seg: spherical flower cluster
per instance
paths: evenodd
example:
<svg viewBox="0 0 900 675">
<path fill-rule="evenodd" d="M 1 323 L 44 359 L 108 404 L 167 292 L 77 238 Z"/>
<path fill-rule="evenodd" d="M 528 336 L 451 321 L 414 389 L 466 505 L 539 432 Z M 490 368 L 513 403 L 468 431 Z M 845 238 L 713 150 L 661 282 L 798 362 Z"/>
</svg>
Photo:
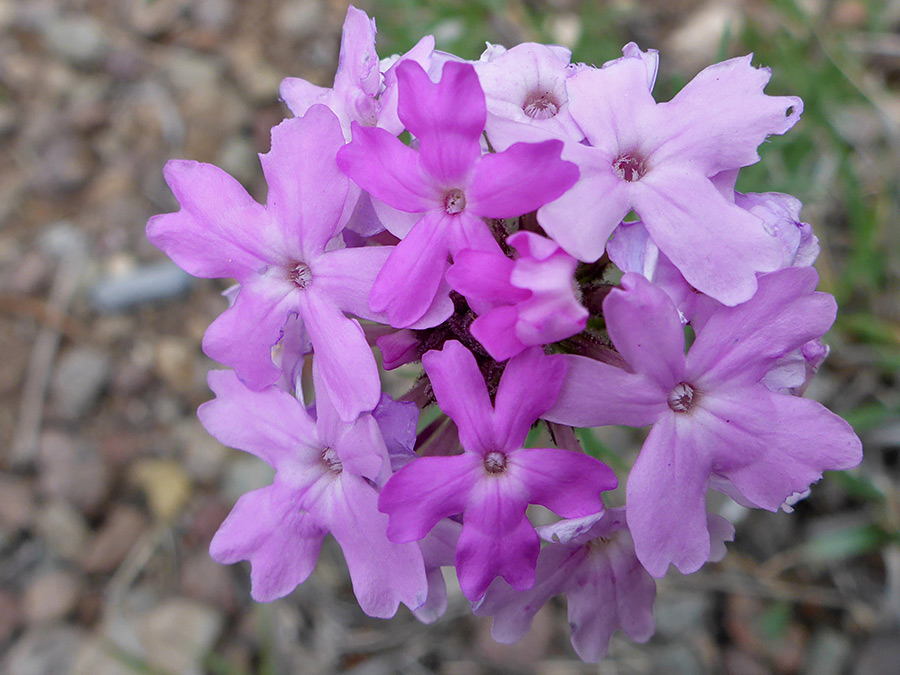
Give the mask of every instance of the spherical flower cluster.
<svg viewBox="0 0 900 675">
<path fill-rule="evenodd" d="M 339 66 L 331 89 L 289 77 L 280 92 L 294 116 L 272 129 L 271 150 L 260 157 L 269 193 L 263 206 L 215 165 L 171 160 L 164 173 L 181 209 L 149 220 L 147 238 L 193 276 L 236 279 L 230 306 L 209 326 L 202 345 L 209 356 L 232 369 L 209 374 L 215 399 L 199 408 L 200 421 L 219 441 L 257 456 L 275 469 L 273 484 L 242 496 L 211 542 L 211 555 L 222 563 L 250 560 L 253 598 L 265 602 L 288 594 L 313 571 L 324 536 L 330 533 L 343 550 L 358 603 L 369 616 L 391 617 L 403 602 L 424 622 L 436 620 L 448 605 L 441 567 L 453 566 L 474 612 L 493 616 L 495 638 L 518 641 L 549 597 L 566 594 L 574 649 L 587 661 L 601 659 L 617 627 L 639 642 L 652 635 L 655 582 L 671 565 L 686 574 L 722 557 L 733 526 L 706 508 L 707 491 L 716 489 L 745 506 L 777 511 L 829 471 L 854 467 L 862 447 L 847 423 L 801 393 L 828 351 L 819 341 L 836 317 L 833 297 L 815 290 L 817 243 L 794 198 L 779 194 L 739 194 L 734 188 L 739 169 L 758 161 L 758 148 L 769 135 L 787 133 L 803 112 L 799 98 L 764 94 L 770 73 L 742 57 L 709 66 L 668 103 L 653 99 L 658 55 L 629 43 L 620 58 L 599 67 L 573 63 L 566 48 L 527 43 L 508 50 L 493 45 L 474 63 L 435 50 L 430 36 L 400 57 L 377 59 L 374 21 L 352 6 L 345 20 Z M 651 428 L 627 480 L 625 505 L 607 509 L 603 495 L 618 485 L 612 469 L 581 451 L 572 428 L 612 424 Z M 420 361 L 423 373 L 405 402 L 384 395 L 373 348 L 377 341 L 385 370 Z M 526 436 L 542 419 L 558 447 L 527 447 Z M 303 400 L 302 366 L 311 360 L 315 401 Z M 531 505 L 541 505 L 562 519 L 535 527 Z M 438 407 L 436 419 L 417 433 L 419 407 Z"/>
</svg>

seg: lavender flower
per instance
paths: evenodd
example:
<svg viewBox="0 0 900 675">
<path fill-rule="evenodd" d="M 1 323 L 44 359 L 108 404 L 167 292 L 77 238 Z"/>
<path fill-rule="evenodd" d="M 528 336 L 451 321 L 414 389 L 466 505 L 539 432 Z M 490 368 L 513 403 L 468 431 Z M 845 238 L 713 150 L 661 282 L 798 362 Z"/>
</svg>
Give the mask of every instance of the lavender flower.
<svg viewBox="0 0 900 675">
<path fill-rule="evenodd" d="M 710 539 L 705 516 L 705 496 L 712 476 L 726 480 L 749 504 L 775 511 L 794 493 L 803 492 L 827 470 L 849 469 L 861 461 L 861 444 L 847 423 L 814 401 L 773 392 L 760 382 L 782 355 L 823 334 L 834 320 L 835 304 L 831 295 L 813 292 L 818 276 L 809 268 L 787 268 L 760 278 L 758 291 L 751 301 L 733 308 L 723 307 L 709 319 L 685 357 L 683 329 L 677 310 L 664 292 L 633 272 L 623 276 L 622 289 L 613 291 L 604 302 L 604 314 L 613 343 L 631 370 L 626 370 L 579 356 L 568 356 L 569 370 L 557 403 L 544 417 L 555 422 L 577 426 L 616 424 L 653 427 L 628 478 L 626 491 L 628 523 L 641 564 L 654 576 L 661 577 L 672 562 L 684 574 L 698 570 L 710 557 Z"/>
</svg>

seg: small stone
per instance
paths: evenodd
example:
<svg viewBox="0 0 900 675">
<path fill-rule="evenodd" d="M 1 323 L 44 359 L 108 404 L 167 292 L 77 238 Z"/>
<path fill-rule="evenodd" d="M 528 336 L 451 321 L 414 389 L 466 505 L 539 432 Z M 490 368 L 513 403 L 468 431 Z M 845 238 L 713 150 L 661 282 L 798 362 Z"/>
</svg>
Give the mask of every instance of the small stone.
<svg viewBox="0 0 900 675">
<path fill-rule="evenodd" d="M 212 483 L 216 481 L 223 471 L 227 457 L 232 453 L 228 449 L 209 434 L 200 423 L 194 420 L 182 422 L 175 430 L 175 436 L 184 449 L 184 465 L 191 478 L 199 482 Z"/>
<path fill-rule="evenodd" d="M 200 502 L 196 508 L 192 509 L 188 517 L 182 540 L 183 549 L 190 550 L 201 546 L 205 554 L 213 536 L 229 513 L 229 508 L 217 498 L 212 497 Z"/>
<path fill-rule="evenodd" d="M 226 612 L 232 611 L 235 606 L 234 586 L 229 568 L 212 560 L 207 551 L 203 550 L 187 559 L 182 567 L 180 577 L 180 585 L 185 594 L 195 599 L 210 603 Z"/>
<path fill-rule="evenodd" d="M 900 658 L 900 641 L 895 630 L 874 635 L 868 640 L 856 657 L 853 675 L 896 675 Z"/>
<path fill-rule="evenodd" d="M 104 503 L 111 487 L 109 471 L 94 449 L 83 444 L 74 436 L 54 431 L 48 431 L 42 434 L 39 443 L 38 465 L 39 469 L 38 484 L 40 493 L 47 498 L 67 501 L 88 515 L 93 515 Z"/>
<path fill-rule="evenodd" d="M 250 183 L 258 177 L 259 167 L 259 160 L 251 140 L 237 136 L 226 140 L 221 150 L 216 164 L 244 184 Z"/>
<path fill-rule="evenodd" d="M 178 49 L 172 48 L 167 51 L 168 58 L 164 66 L 164 70 L 168 78 L 176 89 L 186 94 L 194 93 L 198 90 L 211 91 L 221 87 L 225 69 L 221 61 L 212 56 L 185 49 Z"/>
<path fill-rule="evenodd" d="M 36 532 L 56 556 L 63 560 L 74 561 L 78 560 L 83 553 L 89 534 L 89 527 L 82 514 L 68 503 L 63 501 L 53 501 L 43 506 L 35 515 Z"/>
<path fill-rule="evenodd" d="M 71 15 L 60 17 L 53 17 L 44 27 L 44 38 L 47 48 L 56 55 L 74 66 L 89 69 L 101 66 L 110 48 L 107 36 L 107 32 L 101 24 L 88 15 Z"/>
<path fill-rule="evenodd" d="M 667 50 L 686 67 L 692 67 L 714 61 L 717 51 L 721 48 L 722 38 L 726 30 L 730 30 L 732 35 L 740 35 L 745 18 L 737 4 L 729 2 L 710 2 L 703 5 L 679 22 L 678 28 L 671 33 L 667 40 Z"/>
<path fill-rule="evenodd" d="M 192 287 L 193 278 L 170 261 L 162 262 L 137 268 L 120 275 L 104 277 L 96 282 L 89 290 L 89 296 L 92 307 L 98 311 L 105 313 L 122 312 L 147 303 L 174 299 L 184 295 Z"/>
<path fill-rule="evenodd" d="M 120 6 L 128 24 L 139 33 L 147 37 L 156 37 L 175 27 L 178 20 L 187 13 L 192 0 L 155 0 L 151 2 L 144 0 L 125 0 Z"/>
<path fill-rule="evenodd" d="M 234 13 L 234 4 L 228 0 L 195 0 L 191 7 L 191 13 L 201 28 L 215 32 L 219 32 L 227 28 L 232 21 Z"/>
<path fill-rule="evenodd" d="M 238 455 L 234 453 L 226 466 L 222 490 L 223 497 L 233 503 L 244 494 L 272 483 L 274 478 L 274 469 L 258 458 L 244 455 Z"/>
<path fill-rule="evenodd" d="M 119 504 L 113 510 L 89 544 L 82 560 L 82 566 L 85 571 L 91 573 L 97 572 L 108 573 L 114 571 L 137 542 L 147 527 L 147 519 L 140 511 L 133 507 Z"/>
<path fill-rule="evenodd" d="M 62 570 L 55 570 L 41 574 L 29 582 L 23 597 L 23 611 L 26 621 L 30 624 L 44 624 L 63 618 L 73 611 L 83 589 L 83 584 L 78 577 L 71 572 Z"/>
<path fill-rule="evenodd" d="M 263 105 L 276 102 L 279 97 L 279 87 L 283 76 L 281 72 L 268 63 L 257 40 L 246 40 L 232 46 L 229 52 L 234 73 L 241 88 L 250 98 L 254 104 Z"/>
<path fill-rule="evenodd" d="M 97 636 L 92 636 L 81 645 L 76 653 L 72 655 L 72 662 L 70 675 L 131 675 L 134 671 L 123 664 L 121 656 L 105 637 Z"/>
<path fill-rule="evenodd" d="M 659 648 L 654 654 L 654 660 L 657 665 L 651 672 L 666 673 L 677 673 L 681 675 L 704 675 L 707 671 L 698 655 L 687 644 L 670 644 Z"/>
<path fill-rule="evenodd" d="M 195 601 L 181 598 L 169 598 L 139 619 L 136 629 L 139 639 L 145 650 L 150 665 L 163 671 L 188 675 L 204 673 L 203 658 L 212 647 L 223 626 L 224 620 L 222 614 L 206 605 Z"/>
<path fill-rule="evenodd" d="M 846 671 L 846 666 L 853 650 L 853 646 L 849 638 L 840 632 L 826 628 L 815 631 L 811 638 L 805 655 L 803 672 L 818 675 L 840 675 Z"/>
<path fill-rule="evenodd" d="M 667 590 L 659 594 L 654 609 L 657 636 L 673 638 L 693 630 L 704 629 L 709 620 L 712 609 L 711 599 L 698 593 Z"/>
<path fill-rule="evenodd" d="M 10 474 L 0 472 L 0 525 L 14 531 L 28 527 L 33 517 L 34 509 L 34 498 L 32 489 L 29 481 Z"/>
<path fill-rule="evenodd" d="M 21 623 L 22 617 L 20 602 L 15 596 L 8 592 L 0 590 L 0 649 L 4 645 Z"/>
<path fill-rule="evenodd" d="M 169 389 L 182 393 L 187 393 L 191 391 L 195 378 L 194 367 L 198 357 L 199 346 L 191 340 L 177 337 L 162 337 L 156 345 L 156 357 L 155 370 Z"/>
<path fill-rule="evenodd" d="M 287 0 L 279 4 L 275 17 L 274 25 L 276 30 L 282 37 L 291 38 L 300 38 L 320 33 L 322 29 L 323 18 L 321 12 L 321 7 L 319 3 L 308 0 Z"/>
<path fill-rule="evenodd" d="M 59 625 L 57 626 L 38 626 L 30 629 L 23 634 L 10 649 L 0 665 L 0 671 L 7 675 L 63 675 L 70 672 L 72 656 L 80 649 L 86 638 L 84 631 L 68 626 Z"/>
<path fill-rule="evenodd" d="M 107 385 L 111 371 L 111 363 L 109 355 L 92 347 L 75 347 L 64 354 L 56 367 L 52 384 L 52 393 L 57 410 L 64 418 L 72 420 L 79 419 L 91 410 Z"/>
<path fill-rule="evenodd" d="M 37 192 L 47 195 L 70 192 L 83 187 L 90 177 L 94 162 L 91 150 L 87 143 L 79 137 L 71 134 L 60 133 L 53 136 L 39 149 L 37 161 L 29 169 L 29 183 Z"/>
<path fill-rule="evenodd" d="M 170 460 L 154 458 L 147 458 L 139 461 L 130 468 L 129 475 L 130 480 L 141 488 L 152 513 L 158 522 L 169 522 L 179 513 L 190 496 L 191 484 L 181 465 Z"/>
</svg>

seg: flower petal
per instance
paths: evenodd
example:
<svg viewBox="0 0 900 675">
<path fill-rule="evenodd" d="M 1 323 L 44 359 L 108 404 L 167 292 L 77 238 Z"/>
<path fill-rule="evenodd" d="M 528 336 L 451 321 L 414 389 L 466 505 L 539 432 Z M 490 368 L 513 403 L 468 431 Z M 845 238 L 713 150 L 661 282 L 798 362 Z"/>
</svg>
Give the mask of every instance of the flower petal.
<svg viewBox="0 0 900 675">
<path fill-rule="evenodd" d="M 769 68 L 755 68 L 750 65 L 752 54 L 709 66 L 698 74 L 668 103 L 660 104 L 652 120 L 665 138 L 653 152 L 653 161 L 688 161 L 707 177 L 722 171 L 747 166 L 760 160 L 756 149 L 770 134 L 784 134 L 798 121 L 803 109 L 803 102 L 797 97 L 764 95 L 763 91 L 771 76 Z"/>
<path fill-rule="evenodd" d="M 710 388 L 719 383 L 757 382 L 781 356 L 824 334 L 835 320 L 836 304 L 832 295 L 814 291 L 819 277 L 814 269 L 791 267 L 760 277 L 757 292 L 751 300 L 735 307 L 724 307 L 713 313 L 699 332 L 687 358 L 688 374 L 702 387 Z"/>
<path fill-rule="evenodd" d="M 638 558 L 652 576 L 662 578 L 671 562 L 684 574 L 695 572 L 708 560 L 710 552 L 710 537 L 707 528 L 705 497 L 711 469 L 705 448 L 699 446 L 690 420 L 676 419 L 676 412 L 662 417 L 652 428 L 629 475 L 626 488 L 627 518 Z"/>
<path fill-rule="evenodd" d="M 479 474 L 483 474 L 481 458 L 467 454 L 445 457 L 419 457 L 408 464 L 390 478 L 379 496 L 378 508 L 391 517 L 387 530 L 388 536 L 392 541 L 407 542 L 422 539 L 442 518 L 463 513 L 473 485 Z"/>
<path fill-rule="evenodd" d="M 395 614 L 400 602 L 415 610 L 425 602 L 427 594 L 427 581 L 421 552 L 416 542 L 396 543 L 387 537 L 388 517 L 377 510 L 378 494 L 364 479 L 344 473 L 329 497 L 327 525 L 340 545 L 347 563 L 355 595 L 363 612 L 370 616 L 388 619 Z"/>
<path fill-rule="evenodd" d="M 642 179 L 631 184 L 635 210 L 641 217 L 654 242 L 679 270 L 694 288 L 730 306 L 749 300 L 756 290 L 756 272 L 769 272 L 778 268 L 781 260 L 780 245 L 776 238 L 766 232 L 760 219 L 726 200 L 709 180 L 685 164 L 654 168 Z"/>
<path fill-rule="evenodd" d="M 268 602 L 287 595 L 308 578 L 315 566 L 326 530 L 319 526 L 308 512 L 297 508 L 292 494 L 272 485 L 244 494 L 238 501 L 213 538 L 210 547 L 210 556 L 219 563 L 229 564 L 248 559 L 251 564 L 251 596 L 258 602 Z"/>
<path fill-rule="evenodd" d="M 517 450 L 510 459 L 515 468 L 515 477 L 524 483 L 528 492 L 528 503 L 542 505 L 565 518 L 578 518 L 595 514 L 604 508 L 602 492 L 615 489 L 618 482 L 612 470 L 601 462 L 585 454 L 559 449 L 528 448 Z"/>
<path fill-rule="evenodd" d="M 147 225 L 147 238 L 155 246 L 163 251 L 180 267 L 192 275 L 205 278 L 234 278 L 243 283 L 271 262 L 271 244 L 280 238 L 261 205 L 257 203 L 235 179 L 216 166 L 192 161 L 170 160 L 164 168 L 165 179 L 181 207 L 178 212 L 158 215 L 151 218 Z"/>
<path fill-rule="evenodd" d="M 374 281 L 395 247 L 387 246 L 364 246 L 362 247 L 336 249 L 325 253 L 318 258 L 312 271 L 317 289 L 328 296 L 331 302 L 342 310 L 360 318 L 383 322 L 385 318 L 383 314 L 371 311 L 368 300 Z"/>
<path fill-rule="evenodd" d="M 622 289 L 613 289 L 603 302 L 603 312 L 609 334 L 617 350 L 634 370 L 653 379 L 666 392 L 683 380 L 685 368 L 684 331 L 678 312 L 665 292 L 637 273 L 626 273 L 621 280 Z"/>
<path fill-rule="evenodd" d="M 849 424 L 816 401 L 772 392 L 762 385 L 755 385 L 741 392 L 740 396 L 718 397 L 703 406 L 715 407 L 714 414 L 730 428 L 738 427 L 759 438 L 761 450 L 752 462 L 739 462 L 732 468 L 716 469 L 718 473 L 729 479 L 743 496 L 759 507 L 776 512 L 791 494 L 804 492 L 810 484 L 819 480 L 824 470 L 844 470 L 856 466 L 862 459 L 862 445 Z M 742 448 L 734 440 L 732 431 L 728 437 L 730 444 L 720 446 L 718 455 L 728 452 L 738 454 Z M 752 401 L 769 401 L 772 415 L 762 418 L 756 413 L 757 407 Z M 717 457 L 717 463 L 725 461 Z"/>
<path fill-rule="evenodd" d="M 357 321 L 348 318 L 313 286 L 300 295 L 299 311 L 309 334 L 321 374 L 323 387 L 341 419 L 347 422 L 353 422 L 360 413 L 371 411 L 377 405 L 381 395 L 381 385 L 376 362 L 362 330 Z"/>
<path fill-rule="evenodd" d="M 538 210 L 537 219 L 548 235 L 572 256 L 586 262 L 594 262 L 603 255 L 607 241 L 615 228 L 629 212 L 632 206 L 628 185 L 613 174 L 610 157 L 600 150 L 576 144 L 566 144 L 561 157 L 576 164 L 580 173 L 579 181 L 558 199 L 543 206 Z"/>
<path fill-rule="evenodd" d="M 629 373 L 620 368 L 578 355 L 566 355 L 569 367 L 558 398 L 553 407 L 542 415 L 543 419 L 576 427 L 591 427 L 618 424 L 640 427 L 652 424 L 669 411 L 666 401 L 668 392 L 646 375 Z"/>
<path fill-rule="evenodd" d="M 233 368 L 244 383 L 252 389 L 259 390 L 277 382 L 281 375 L 281 370 L 272 362 L 271 351 L 281 338 L 283 328 L 289 316 L 297 311 L 297 299 L 288 282 L 272 275 L 253 278 L 241 287 L 233 306 L 226 310 L 209 325 L 203 339 L 203 350 L 210 358 Z"/>
<path fill-rule="evenodd" d="M 418 165 L 418 154 L 387 131 L 379 128 L 364 127 L 354 122 L 352 126 L 352 141 L 337 152 L 337 163 L 341 170 L 363 189 L 378 199 L 399 210 L 414 213 L 424 212 L 441 207 L 439 190 L 424 177 Z"/>
<path fill-rule="evenodd" d="M 538 347 L 532 347 L 510 360 L 503 372 L 495 398 L 495 421 L 499 446 L 512 450 L 522 447 L 532 424 L 555 403 L 566 373 L 567 365 L 565 358 L 560 355 L 548 356 Z"/>
<path fill-rule="evenodd" d="M 478 483 L 469 498 L 469 505 L 464 514 L 463 527 L 456 551 L 456 567 L 461 589 L 470 602 L 481 598 L 494 578 L 501 575 L 515 590 L 525 590 L 534 586 L 535 570 L 540 548 L 539 538 L 526 514 L 527 504 L 511 491 L 509 483 L 502 479 L 485 478 Z"/>
<path fill-rule="evenodd" d="M 535 583 L 529 590 L 517 591 L 499 578 L 492 582 L 482 600 L 473 607 L 473 613 L 478 616 L 493 616 L 491 635 L 494 640 L 503 644 L 513 644 L 523 638 L 530 630 L 534 616 L 551 598 L 565 591 L 579 565 L 585 559 L 586 549 L 556 545 L 544 547 L 540 552 L 536 567 Z"/>
<path fill-rule="evenodd" d="M 647 129 L 640 124 L 642 117 L 655 108 L 656 104 L 648 86 L 647 68 L 641 58 L 623 57 L 601 69 L 586 68 L 578 72 L 567 81 L 570 113 L 585 134 L 592 147 L 601 149 L 611 157 L 638 150 Z"/>
<path fill-rule="evenodd" d="M 391 325 L 398 328 L 406 328 L 418 323 L 425 317 L 431 307 L 440 302 L 437 295 L 442 294 L 442 281 L 448 265 L 447 259 L 451 234 L 449 219 L 432 212 L 424 216 L 392 252 L 376 278 L 369 299 L 369 304 L 372 311 L 386 314 Z"/>
<path fill-rule="evenodd" d="M 482 454 L 497 449 L 498 440 L 494 432 L 494 412 L 483 377 L 471 352 L 455 339 L 444 343 L 442 350 L 432 350 L 423 355 L 422 362 L 439 406 L 458 426 L 460 442 L 467 451 Z"/>
<path fill-rule="evenodd" d="M 466 192 L 468 209 L 473 213 L 488 218 L 510 218 L 534 211 L 559 197 L 575 184 L 579 177 L 579 171 L 576 164 L 559 159 L 564 144 L 556 139 L 539 143 L 516 143 L 503 152 L 484 155 L 478 161 L 471 185 Z"/>
<path fill-rule="evenodd" d="M 301 118 L 287 119 L 272 129 L 271 151 L 259 156 L 269 189 L 266 208 L 275 221 L 290 252 L 298 251 L 305 262 L 324 251 L 326 243 L 335 235 L 348 196 L 349 182 L 336 163 L 336 152 L 345 144 L 338 120 L 326 106 L 315 105 Z"/>
<path fill-rule="evenodd" d="M 467 63 L 448 61 L 443 67 L 440 81 L 436 85 L 421 66 L 413 61 L 404 61 L 396 67 L 399 90 L 398 115 L 405 126 L 420 142 L 419 160 L 421 168 L 446 188 L 463 188 L 468 185 L 475 162 L 482 153 L 480 141 L 486 119 L 485 98 L 473 66 Z"/>
<path fill-rule="evenodd" d="M 233 371 L 212 370 L 208 376 L 208 383 L 216 398 L 201 405 L 197 412 L 199 419 L 208 432 L 223 444 L 255 455 L 276 469 L 282 465 L 283 460 L 294 460 L 302 449 L 315 454 L 318 450 L 318 437 L 315 424 L 306 411 L 293 396 L 276 387 L 270 387 L 262 391 L 252 391 L 242 384 Z"/>
<path fill-rule="evenodd" d="M 501 306 L 490 310 L 475 319 L 469 328 L 470 332 L 479 342 L 495 361 L 501 362 L 516 356 L 529 347 L 519 339 L 516 333 L 516 325 L 519 319 L 518 310 L 512 306 Z"/>
</svg>

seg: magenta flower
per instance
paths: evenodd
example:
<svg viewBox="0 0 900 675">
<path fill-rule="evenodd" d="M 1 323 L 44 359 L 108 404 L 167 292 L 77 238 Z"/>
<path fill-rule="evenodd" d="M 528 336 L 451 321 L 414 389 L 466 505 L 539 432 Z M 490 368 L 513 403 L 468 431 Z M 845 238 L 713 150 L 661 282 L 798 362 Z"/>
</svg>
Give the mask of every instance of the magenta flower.
<svg viewBox="0 0 900 675">
<path fill-rule="evenodd" d="M 323 386 L 344 420 L 351 421 L 361 412 L 374 409 L 382 393 L 376 364 L 358 322 L 346 317 L 345 312 L 367 319 L 384 319 L 368 308 L 367 297 L 377 274 L 392 251 L 392 247 L 331 248 L 328 243 L 337 232 L 350 181 L 336 168 L 335 155 L 344 142 L 336 116 L 323 106 L 315 106 L 303 117 L 284 121 L 272 130 L 272 150 L 260 157 L 269 189 L 266 207 L 257 204 L 233 178 L 213 165 L 187 161 L 170 161 L 166 166 L 166 180 L 181 205 L 181 211 L 152 217 L 147 226 L 148 239 L 192 275 L 209 278 L 235 278 L 242 286 L 234 303 L 209 326 L 202 347 L 210 357 L 233 368 L 248 387 L 259 390 L 278 381 L 282 370 L 272 361 L 271 350 L 279 341 L 289 316 L 299 315 L 322 370 Z M 437 323 L 452 310 L 449 300 L 437 303 L 422 323 Z"/>
<path fill-rule="evenodd" d="M 371 310 L 385 313 L 394 327 L 409 327 L 421 318 L 436 298 L 448 264 L 447 257 L 463 249 L 494 251 L 500 250 L 483 218 L 508 218 L 527 213 L 563 194 L 577 179 L 577 167 L 558 158 L 563 145 L 558 140 L 535 144 L 518 144 L 501 153 L 482 156 L 481 138 L 486 120 L 485 98 L 472 65 L 450 61 L 444 65 L 440 82 L 435 84 L 418 64 L 406 60 L 397 66 L 399 93 L 398 115 L 406 127 L 419 141 L 418 153 L 384 130 L 353 125 L 353 140 L 338 153 L 338 165 L 364 190 L 397 210 L 423 215 L 409 231 L 390 230 L 402 239 L 378 276 L 369 299 Z"/>
<path fill-rule="evenodd" d="M 531 232 L 521 231 L 508 238 L 508 242 L 520 255 L 514 262 L 500 253 L 466 250 L 459 252 L 447 273 L 447 280 L 454 289 L 464 295 L 479 315 L 470 326 L 470 331 L 496 361 L 503 361 L 531 347 L 558 341 L 581 332 L 586 326 L 588 313 L 575 296 L 573 275 L 578 262 L 566 253 L 554 242 Z"/>
<path fill-rule="evenodd" d="M 647 69 L 642 58 L 626 57 L 602 69 L 583 69 L 567 81 L 570 113 L 585 134 L 590 146 L 568 143 L 562 157 L 576 162 L 582 174 L 578 183 L 561 198 L 541 208 L 537 217 L 547 233 L 572 255 L 585 262 L 599 259 L 613 230 L 632 209 L 641 217 L 652 239 L 693 287 L 730 306 L 749 300 L 756 288 L 756 273 L 778 269 L 781 257 L 775 238 L 765 230 L 760 219 L 724 197 L 710 178 L 758 162 L 757 148 L 769 134 L 783 134 L 798 121 L 803 105 L 797 97 L 775 97 L 762 94 L 770 75 L 768 70 L 750 67 L 750 57 L 732 59 L 704 69 L 669 103 L 656 104 L 647 87 Z"/>
<path fill-rule="evenodd" d="M 540 547 L 538 537 L 526 514 L 527 504 L 541 504 L 565 517 L 581 517 L 603 509 L 601 492 L 616 487 L 616 479 L 609 467 L 586 455 L 566 450 L 522 448 L 531 424 L 553 404 L 566 371 L 562 356 L 547 356 L 535 347 L 510 360 L 502 376 L 496 396 L 496 406 L 492 406 L 484 380 L 471 353 L 457 341 L 447 341 L 441 351 L 428 351 L 422 361 L 440 407 L 457 423 L 463 455 L 419 457 L 390 478 L 379 499 L 379 508 L 390 516 L 388 535 L 393 541 L 406 542 L 422 539 L 444 517 L 463 514 L 463 524 L 455 560 L 461 588 L 470 601 L 481 597 L 494 577 L 500 575 L 519 591 L 529 588 L 534 582 L 535 566 Z"/>
<path fill-rule="evenodd" d="M 208 381 L 217 398 L 201 406 L 197 414 L 208 432 L 224 444 L 249 452 L 276 469 L 274 484 L 243 495 L 211 541 L 210 556 L 227 565 L 244 559 L 251 562 L 252 596 L 259 601 L 269 601 L 287 594 L 306 579 L 315 567 L 323 537 L 330 531 L 343 550 L 359 605 L 368 615 L 386 618 L 394 614 L 400 601 L 415 610 L 426 601 L 427 582 L 420 548 L 414 543 L 394 543 L 387 538 L 388 517 L 377 510 L 378 490 L 372 485 L 389 473 L 386 448 L 376 420 L 366 413 L 350 424 L 342 422 L 321 389 L 316 402 L 316 419 L 311 418 L 302 404 L 289 394 L 273 386 L 257 393 L 246 388 L 231 371 L 212 371 Z"/>
<path fill-rule="evenodd" d="M 628 523 L 641 564 L 654 576 L 662 577 L 671 562 L 684 573 L 696 571 L 710 556 L 710 536 L 706 525 L 705 496 L 712 481 L 727 481 L 750 505 L 775 511 L 794 493 L 802 493 L 826 471 L 853 468 L 861 459 L 861 443 L 847 423 L 815 401 L 770 391 L 761 381 L 781 356 L 822 335 L 835 319 L 835 301 L 829 294 L 813 292 L 818 278 L 812 268 L 789 268 L 760 277 L 757 294 L 742 306 L 721 308 L 708 319 L 685 357 L 683 328 L 677 310 L 664 292 L 637 274 L 627 273 L 622 280 L 623 290 L 613 290 L 604 302 L 604 314 L 611 339 L 631 371 L 578 356 L 568 356 L 569 370 L 556 406 L 543 416 L 549 420 L 577 427 L 616 424 L 653 426 L 627 481 Z"/>
</svg>

